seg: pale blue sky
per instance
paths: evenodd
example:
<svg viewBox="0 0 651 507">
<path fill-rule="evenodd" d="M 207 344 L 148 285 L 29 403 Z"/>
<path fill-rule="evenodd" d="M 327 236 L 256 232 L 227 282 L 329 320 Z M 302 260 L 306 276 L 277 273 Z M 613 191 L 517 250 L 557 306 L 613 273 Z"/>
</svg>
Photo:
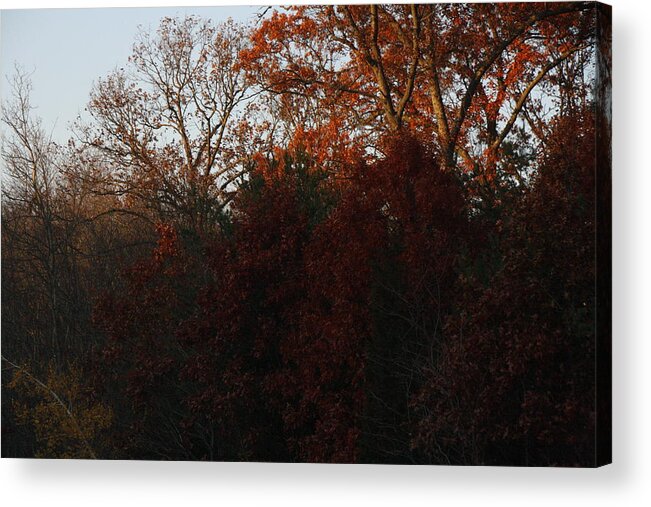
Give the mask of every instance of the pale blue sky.
<svg viewBox="0 0 651 507">
<path fill-rule="evenodd" d="M 52 132 L 54 141 L 64 143 L 68 137 L 67 127 L 85 107 L 93 82 L 106 75 L 115 68 L 125 65 L 139 25 L 155 29 L 162 17 L 191 14 L 202 16 L 220 22 L 230 17 L 238 21 L 252 20 L 260 6 L 238 6 L 234 7 L 176 7 L 152 8 L 62 9 L 2 10 L 1 15 L 1 37 L 0 68 L 2 77 L 1 98 L 6 100 L 7 84 L 6 76 L 12 74 L 16 62 L 32 75 L 32 104 L 37 107 L 36 113 L 43 119 L 43 127 Z"/>
</svg>

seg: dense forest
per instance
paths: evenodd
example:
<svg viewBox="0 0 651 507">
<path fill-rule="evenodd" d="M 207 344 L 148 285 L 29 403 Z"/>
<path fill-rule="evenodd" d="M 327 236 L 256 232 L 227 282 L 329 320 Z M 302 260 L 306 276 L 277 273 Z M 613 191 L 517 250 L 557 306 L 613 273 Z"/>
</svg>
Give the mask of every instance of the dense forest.
<svg viewBox="0 0 651 507">
<path fill-rule="evenodd" d="M 493 465 L 588 466 L 596 465 L 596 356 L 597 287 L 598 232 L 609 230 L 608 213 L 599 223 L 595 210 L 608 205 L 609 182 L 610 120 L 607 110 L 610 77 L 609 12 L 592 2 L 546 3 L 315 6 L 261 9 L 257 20 L 247 25 L 191 17 L 163 19 L 155 31 L 140 31 L 125 65 L 95 82 L 84 117 L 71 126 L 67 145 L 52 142 L 32 108 L 29 75 L 17 68 L 2 109 L 2 457 L 16 457 Z"/>
</svg>

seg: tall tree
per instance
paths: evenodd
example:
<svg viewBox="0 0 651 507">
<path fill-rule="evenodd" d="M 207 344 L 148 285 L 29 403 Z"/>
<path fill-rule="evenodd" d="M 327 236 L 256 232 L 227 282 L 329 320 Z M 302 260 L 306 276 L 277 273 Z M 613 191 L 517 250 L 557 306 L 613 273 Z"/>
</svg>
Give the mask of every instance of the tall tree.
<svg viewBox="0 0 651 507">
<path fill-rule="evenodd" d="M 447 461 L 459 464 L 497 464 L 591 466 L 594 462 L 595 426 L 595 229 L 595 116 L 589 111 L 556 121 L 539 173 L 523 199 L 510 208 L 500 226 L 502 239 L 499 248 L 499 261 L 491 277 L 481 277 L 478 269 L 470 270 L 462 281 L 458 311 L 444 322 L 445 337 L 438 362 L 427 371 L 428 381 L 414 402 L 422 416 L 414 445 L 435 462 Z"/>
<path fill-rule="evenodd" d="M 383 130 L 399 130 L 406 127 L 436 141 L 447 168 L 459 167 L 483 179 L 492 179 L 498 169 L 503 143 L 520 127 L 544 139 L 543 131 L 555 104 L 550 99 L 554 90 L 561 95 L 561 103 L 579 95 L 565 93 L 584 84 L 583 69 L 589 66 L 594 30 L 594 5 L 588 2 L 575 3 L 378 5 L 360 6 L 293 6 L 285 13 L 275 12 L 254 32 L 252 49 L 242 52 L 244 64 L 266 89 L 278 94 L 318 98 L 324 111 L 344 116 L 349 134 L 364 143 L 377 146 L 377 133 Z M 559 67 L 572 61 L 572 73 Z"/>
<path fill-rule="evenodd" d="M 69 335 L 74 319 L 68 318 L 74 311 L 73 287 L 65 284 L 73 280 L 66 276 L 68 269 L 74 269 L 75 257 L 71 249 L 71 236 L 67 227 L 65 204 L 61 190 L 60 168 L 63 161 L 62 152 L 46 134 L 39 119 L 34 116 L 30 99 L 31 84 L 28 76 L 19 69 L 11 82 L 12 100 L 4 104 L 2 109 L 3 137 L 2 157 L 7 177 L 3 190 L 2 222 L 3 228 L 3 308 L 10 319 L 3 319 L 3 330 L 6 338 L 3 342 L 3 350 L 15 360 L 42 360 L 47 353 L 59 361 L 63 352 L 63 337 Z M 26 290 L 32 297 L 24 299 L 17 297 Z"/>
<path fill-rule="evenodd" d="M 238 54 L 247 46 L 247 34 L 244 28 L 231 20 L 216 27 L 208 21 L 193 17 L 180 18 L 164 18 L 156 33 L 140 32 L 128 64 L 98 82 L 92 93 L 88 108 L 93 120 L 81 133 L 84 143 L 99 150 L 113 168 L 121 191 L 145 203 L 162 219 L 172 217 L 195 229 L 204 228 L 231 198 L 231 185 L 246 169 L 238 137 L 242 135 L 240 119 L 252 91 L 238 65 Z"/>
</svg>

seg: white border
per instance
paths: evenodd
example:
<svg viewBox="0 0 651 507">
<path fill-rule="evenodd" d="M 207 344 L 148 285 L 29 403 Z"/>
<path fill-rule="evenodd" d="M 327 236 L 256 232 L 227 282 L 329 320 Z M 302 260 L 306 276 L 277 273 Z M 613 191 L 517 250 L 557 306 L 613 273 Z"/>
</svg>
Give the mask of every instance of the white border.
<svg viewBox="0 0 651 507">
<path fill-rule="evenodd" d="M 152 505 L 308 505 L 313 506 L 354 505 L 531 506 L 570 505 L 574 506 L 651 505 L 651 413 L 649 405 L 651 398 L 651 244 L 650 237 L 651 147 L 648 52 L 651 47 L 651 27 L 647 0 L 612 0 L 614 11 L 614 222 L 613 244 L 614 266 L 614 465 L 597 470 L 319 465 L 64 461 L 3 459 L 0 463 L 0 492 L 4 505 L 95 506 Z M 98 0 L 72 1 L 0 0 L 0 8 L 80 7 L 95 6 L 147 6 L 265 4 L 258 1 L 207 2 L 198 0 L 140 1 L 135 2 Z"/>
</svg>

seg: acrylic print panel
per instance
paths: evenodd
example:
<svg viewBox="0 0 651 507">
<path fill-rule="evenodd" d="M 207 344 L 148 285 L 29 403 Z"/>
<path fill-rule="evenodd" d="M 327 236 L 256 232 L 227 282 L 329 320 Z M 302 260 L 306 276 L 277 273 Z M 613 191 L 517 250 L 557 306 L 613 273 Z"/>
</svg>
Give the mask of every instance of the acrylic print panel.
<svg viewBox="0 0 651 507">
<path fill-rule="evenodd" d="M 174 9 L 15 10 L 2 12 L 3 72 L 11 85 L 3 88 L 2 311 L 2 457 L 594 467 L 610 462 L 611 225 L 610 216 L 610 7 L 593 2 L 262 7 Z"/>
</svg>

